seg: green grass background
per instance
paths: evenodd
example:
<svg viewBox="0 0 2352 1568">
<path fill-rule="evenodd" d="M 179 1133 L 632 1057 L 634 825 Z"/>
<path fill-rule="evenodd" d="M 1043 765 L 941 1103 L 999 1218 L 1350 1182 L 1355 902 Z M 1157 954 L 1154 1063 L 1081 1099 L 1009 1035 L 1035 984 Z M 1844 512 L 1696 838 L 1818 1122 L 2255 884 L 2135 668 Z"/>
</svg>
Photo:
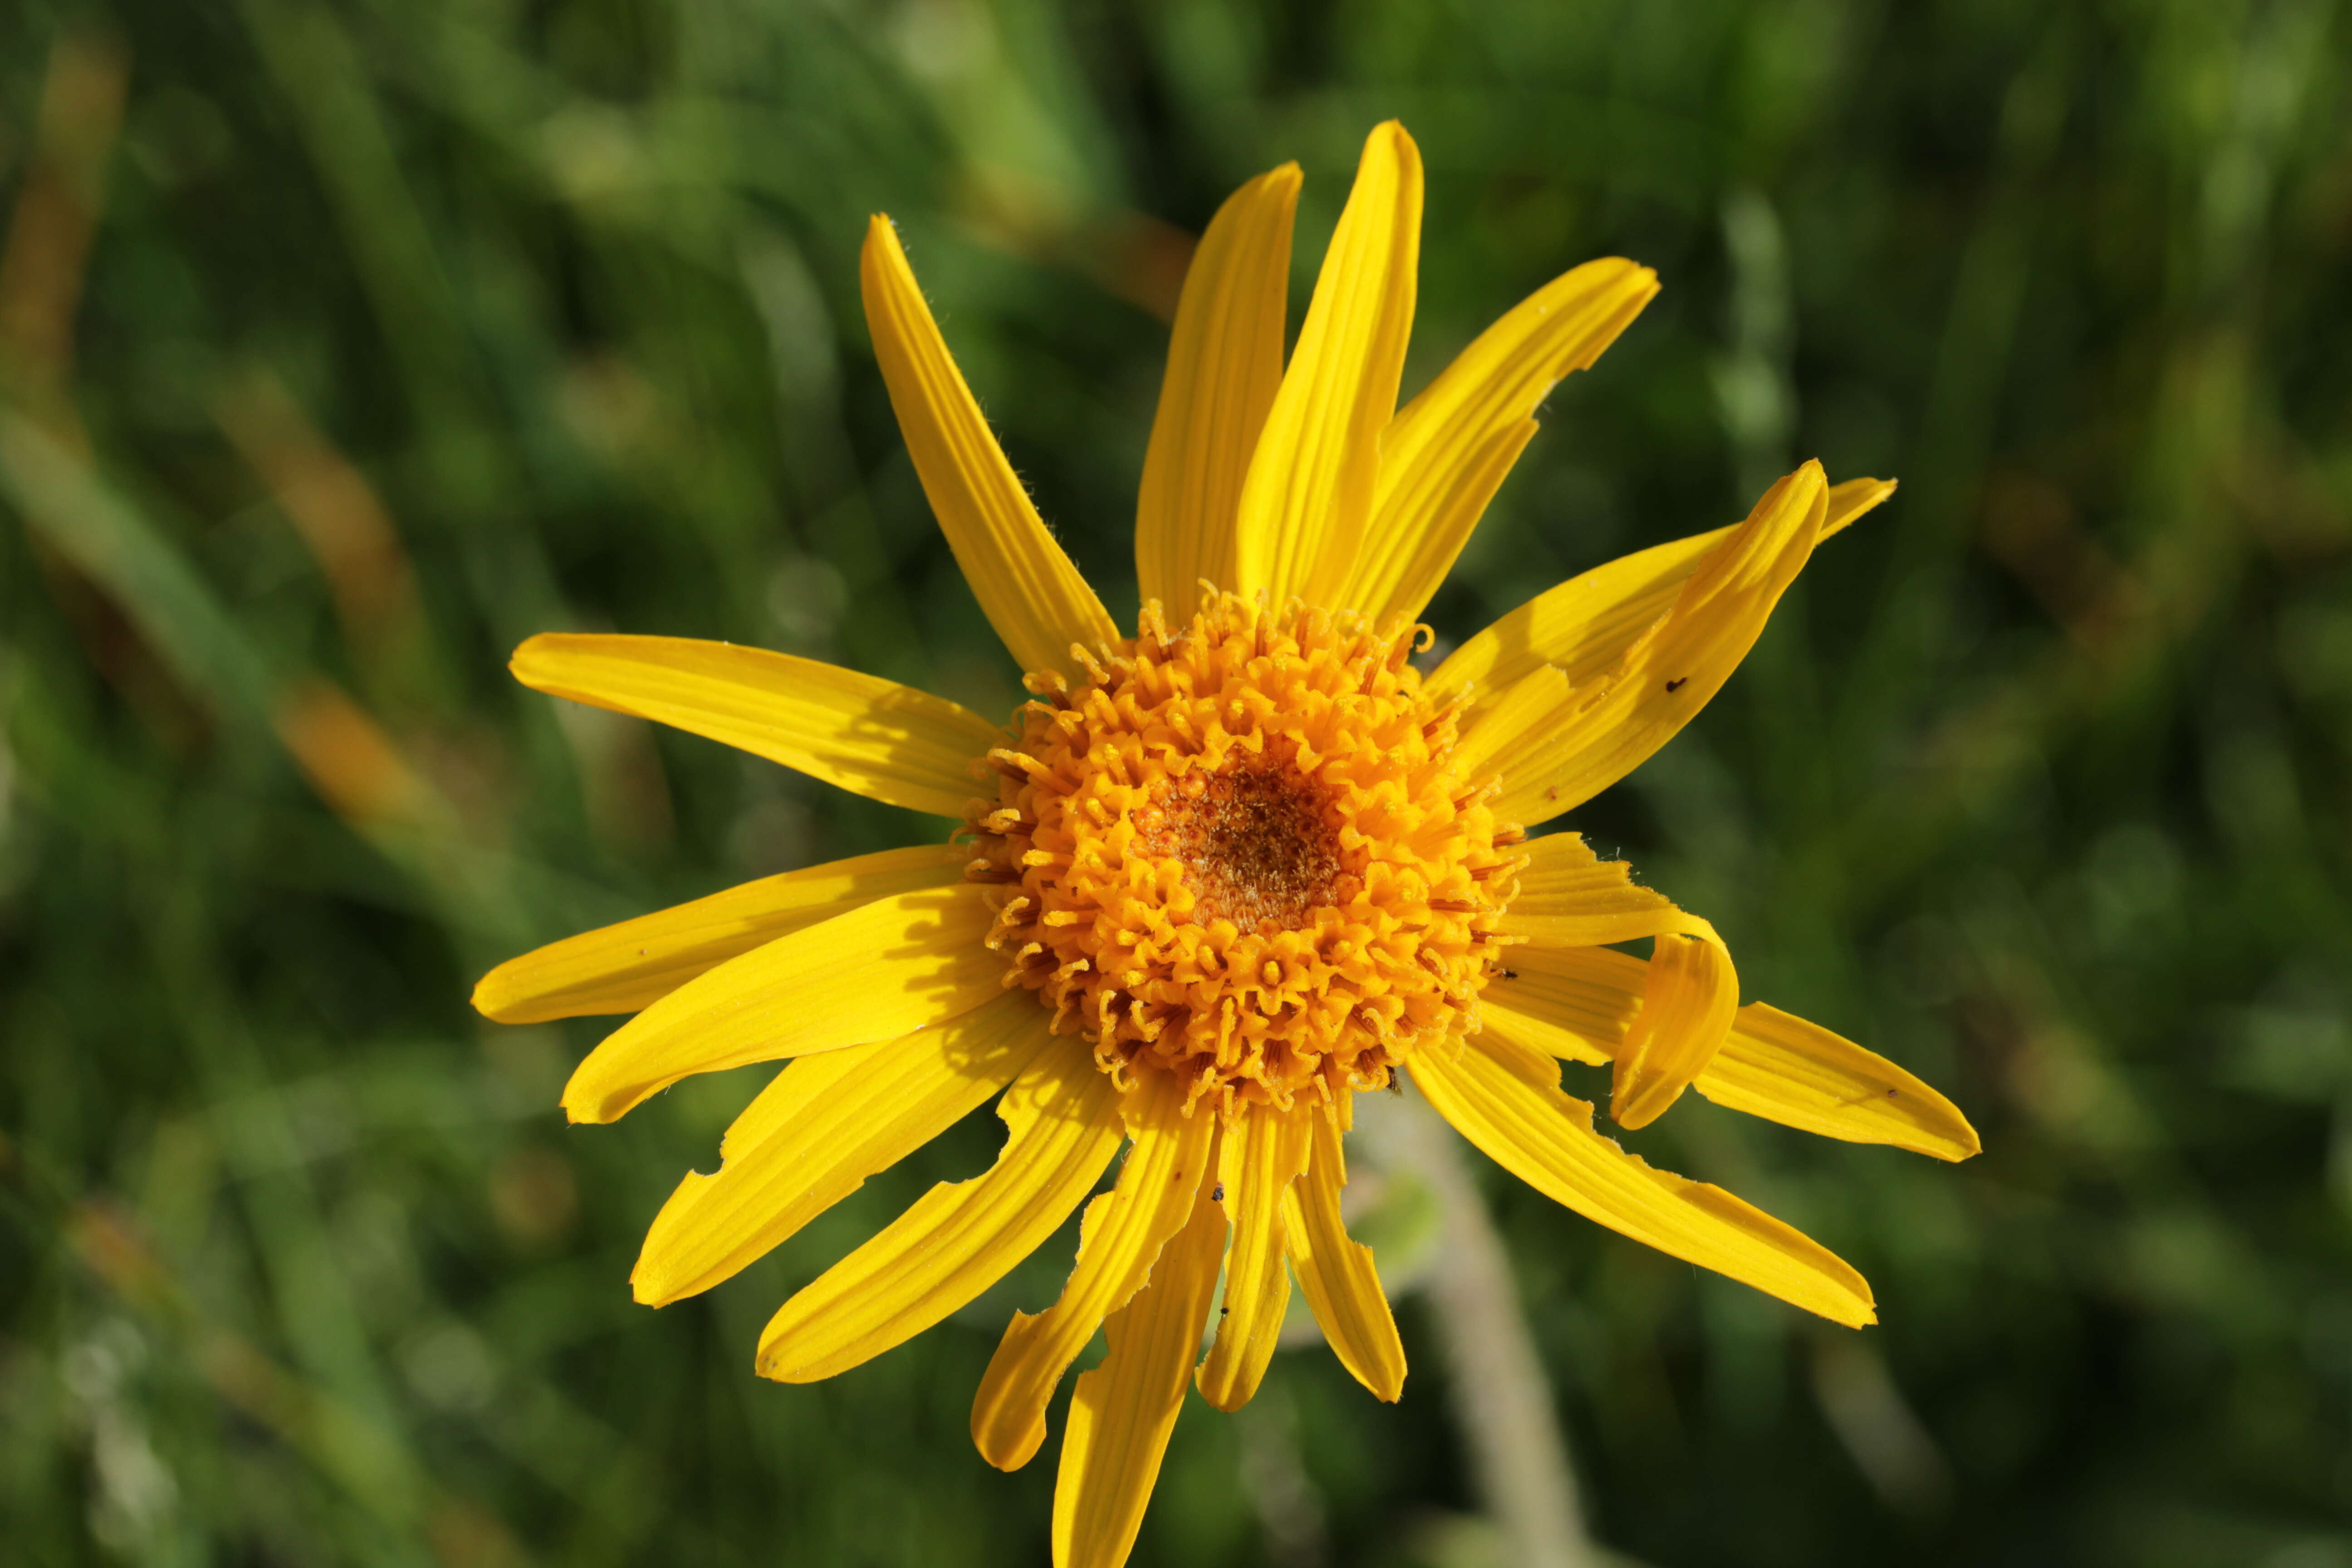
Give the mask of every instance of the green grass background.
<svg viewBox="0 0 2352 1568">
<path fill-rule="evenodd" d="M 1306 165 L 1293 324 L 1367 129 L 1402 116 L 1429 166 L 1421 301 L 1407 390 L 1517 298 L 1586 257 L 1623 253 L 1658 268 L 1665 291 L 1594 370 L 1570 380 L 1430 617 L 1450 640 L 1589 563 L 1728 521 L 1798 459 L 1903 480 L 1893 503 L 1823 549 L 1732 685 L 1685 735 L 1573 822 L 1727 934 L 1747 984 L 1919 1070 L 1966 1107 L 1987 1151 L 1961 1168 L 1785 1133 L 1692 1100 L 1628 1144 L 1803 1225 L 1872 1278 L 1885 1325 L 1854 1337 L 1580 1222 L 1480 1163 L 1601 1542 L 1646 1563 L 2352 1564 L 2352 925 L 2346 901 L 2352 796 L 2352 20 L 2327 0 L 220 0 L 23 1 L 0 33 L 0 1557 L 28 1563 L 1028 1564 L 1045 1560 L 1053 1465 L 991 1472 L 965 1436 L 968 1398 L 1006 1310 L 1049 1299 L 1067 1248 L 920 1341 L 821 1386 L 759 1382 L 751 1351 L 772 1308 L 930 1182 L 985 1162 L 989 1130 L 969 1124 L 708 1298 L 651 1313 L 625 1286 L 645 1223 L 761 1079 L 688 1083 L 613 1129 L 566 1129 L 554 1096 L 597 1027 L 492 1028 L 466 1006 L 477 973 L 525 946 L 746 878 L 944 830 L 696 741 L 560 708 L 508 680 L 505 654 L 533 630 L 600 628 L 731 638 L 831 658 L 1008 710 L 1015 681 L 935 531 L 892 423 L 856 300 L 864 217 L 894 215 L 949 339 L 1046 516 L 1124 620 L 1133 497 L 1185 244 L 1230 187 L 1286 158 Z M 1406 1299 L 1407 1394 L 1377 1406 L 1320 1350 L 1284 1354 L 1255 1414 L 1181 1424 L 1136 1563 L 1311 1565 L 1316 1543 L 1254 1506 L 1270 1442 L 1296 1458 L 1328 1563 L 1468 1563 L 1473 1495 L 1423 1302 Z"/>
</svg>

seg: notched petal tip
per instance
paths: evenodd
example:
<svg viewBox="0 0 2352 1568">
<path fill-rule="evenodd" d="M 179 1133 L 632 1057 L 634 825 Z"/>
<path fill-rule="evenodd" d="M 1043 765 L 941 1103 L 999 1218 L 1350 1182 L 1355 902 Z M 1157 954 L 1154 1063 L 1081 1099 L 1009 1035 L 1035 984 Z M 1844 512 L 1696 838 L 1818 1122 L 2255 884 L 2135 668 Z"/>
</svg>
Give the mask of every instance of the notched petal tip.
<svg viewBox="0 0 2352 1568">
<path fill-rule="evenodd" d="M 1936 1147 L 1924 1151 L 1932 1156 L 1955 1164 L 1983 1152 L 1980 1136 L 1963 1115 L 1958 1118 L 1955 1152 L 1948 1152 Z"/>
<path fill-rule="evenodd" d="M 583 1062 L 567 1083 L 560 1103 L 569 1123 L 575 1125 L 604 1125 L 615 1121 L 637 1101 L 632 1100 L 616 1107 L 614 1102 L 618 1097 L 611 1094 L 600 1095 L 581 1081 L 587 1064 Z"/>
<path fill-rule="evenodd" d="M 822 1381 L 834 1374 L 832 1370 L 812 1370 L 793 1355 L 788 1354 L 789 1342 L 782 1339 L 763 1338 L 754 1357 L 754 1373 L 764 1379 L 790 1385 L 801 1385 Z"/>
<path fill-rule="evenodd" d="M 646 1271 L 641 1258 L 639 1265 L 633 1269 L 629 1282 L 631 1287 L 633 1301 L 638 1305 L 657 1309 L 668 1305 L 679 1297 L 664 1293 L 653 1288 L 649 1280 L 645 1278 Z"/>
<path fill-rule="evenodd" d="M 1616 1125 L 1629 1131 L 1641 1130 L 1651 1124 L 1679 1098 L 1681 1090 L 1679 1086 L 1669 1091 L 1666 1086 L 1652 1080 L 1634 1079 L 1613 1090 L 1610 1107 L 1610 1118 Z"/>
<path fill-rule="evenodd" d="M 501 1009 L 507 1005 L 507 998 L 501 994 L 501 987 L 497 984 L 506 965 L 501 965 L 487 973 L 478 981 L 469 996 L 469 1003 L 481 1016 L 495 1022 L 509 1021 L 501 1016 Z"/>
<path fill-rule="evenodd" d="M 509 671 L 518 681 L 534 689 L 542 689 L 543 674 L 536 669 L 540 661 L 557 649 L 562 634 L 539 632 L 517 646 L 509 661 Z"/>
</svg>

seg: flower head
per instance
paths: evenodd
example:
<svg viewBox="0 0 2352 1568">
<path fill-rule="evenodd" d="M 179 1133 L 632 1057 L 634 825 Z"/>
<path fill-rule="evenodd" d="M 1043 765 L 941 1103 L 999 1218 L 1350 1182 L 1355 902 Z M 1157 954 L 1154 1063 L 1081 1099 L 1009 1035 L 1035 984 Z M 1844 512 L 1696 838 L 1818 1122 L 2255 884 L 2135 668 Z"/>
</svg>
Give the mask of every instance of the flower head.
<svg viewBox="0 0 2352 1568">
<path fill-rule="evenodd" d="M 1831 1032 L 1739 994 L 1717 933 L 1566 833 L 1527 835 L 1619 780 L 1678 731 L 1727 679 L 1816 543 L 1885 499 L 1891 483 L 1830 484 L 1811 462 L 1770 489 L 1744 522 L 1614 561 L 1537 596 L 1422 674 L 1417 619 L 1529 436 L 1541 397 L 1604 349 L 1656 291 L 1649 270 L 1618 259 L 1576 268 L 1507 314 L 1402 410 L 1394 406 L 1414 293 L 1422 173 L 1412 140 L 1394 123 L 1373 132 L 1288 363 L 1282 352 L 1295 166 L 1244 186 L 1210 226 L 1185 284 L 1138 509 L 1140 623 L 1124 638 L 1038 518 L 954 365 L 887 220 L 869 229 L 862 281 L 877 353 L 919 474 L 957 559 L 1034 696 L 1004 729 L 938 698 L 817 662 L 727 645 L 641 637 L 535 637 L 516 654 L 514 672 L 537 689 L 677 725 L 886 802 L 963 818 L 957 838 L 772 877 L 539 950 L 487 975 L 475 1001 L 499 1020 L 635 1013 L 579 1067 L 563 1097 L 574 1121 L 607 1121 L 685 1075 L 770 1059 L 788 1063 L 728 1131 L 717 1175 L 688 1174 L 653 1224 L 632 1283 L 655 1306 L 709 1289 L 992 1096 L 1007 1138 L 992 1170 L 939 1188 L 782 1306 L 760 1342 L 759 1371 L 791 1383 L 826 1377 L 903 1342 L 975 1298 L 1058 1228 L 1126 1144 L 1115 1187 L 1090 1202 L 1073 1272 L 1051 1308 L 1013 1316 L 976 1396 L 971 1430 L 982 1456 L 1009 1469 L 1037 1452 L 1055 1386 L 1099 1327 L 1110 1353 L 1076 1382 L 1063 1439 L 1053 1534 L 1057 1564 L 1116 1565 L 1131 1545 L 1188 1378 L 1222 1409 L 1247 1401 L 1269 1362 L 1296 1278 L 1331 1347 L 1377 1397 L 1397 1397 L 1405 1360 L 1374 1266 L 1339 1217 L 1351 1096 L 1404 1077 L 1473 1143 L 1544 1193 L 1625 1235 L 1854 1327 L 1874 1321 L 1868 1285 L 1828 1250 L 1725 1192 L 1654 1169 L 1594 1131 L 1592 1107 L 1559 1090 L 1558 1059 L 1613 1065 L 1612 1118 L 1638 1128 L 1693 1088 L 1715 1101 L 1828 1136 L 1964 1159 L 1978 1142 L 1958 1110 L 1914 1076 Z M 1226 1306 L 1200 1353 L 1221 1268 Z"/>
</svg>

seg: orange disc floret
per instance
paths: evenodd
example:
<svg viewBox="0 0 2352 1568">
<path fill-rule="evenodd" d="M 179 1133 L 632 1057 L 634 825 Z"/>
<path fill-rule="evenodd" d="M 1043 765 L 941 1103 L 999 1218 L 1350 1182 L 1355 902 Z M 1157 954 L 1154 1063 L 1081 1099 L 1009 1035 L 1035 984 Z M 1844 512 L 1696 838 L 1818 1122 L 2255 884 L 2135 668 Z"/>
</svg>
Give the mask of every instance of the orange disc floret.
<svg viewBox="0 0 2352 1568">
<path fill-rule="evenodd" d="M 1493 783 L 1454 774 L 1455 710 L 1429 703 L 1408 658 L 1421 629 L 1295 605 L 1276 615 L 1260 602 L 1222 594 L 1171 636 L 1156 603 L 1145 606 L 1139 636 L 1113 649 L 1076 691 L 1057 676 L 1032 677 L 1018 744 L 991 752 L 999 794 L 967 812 L 982 853 L 968 875 L 1001 888 L 990 944 L 1011 961 L 1007 982 L 1038 990 L 1059 1032 L 1081 1031 L 1106 1071 L 1169 1070 L 1191 1079 L 1194 1099 L 1214 1092 L 1222 1111 L 1385 1086 L 1394 1065 L 1474 1030 L 1497 917 L 1516 889 L 1517 828 L 1497 826 L 1485 803 Z"/>
</svg>

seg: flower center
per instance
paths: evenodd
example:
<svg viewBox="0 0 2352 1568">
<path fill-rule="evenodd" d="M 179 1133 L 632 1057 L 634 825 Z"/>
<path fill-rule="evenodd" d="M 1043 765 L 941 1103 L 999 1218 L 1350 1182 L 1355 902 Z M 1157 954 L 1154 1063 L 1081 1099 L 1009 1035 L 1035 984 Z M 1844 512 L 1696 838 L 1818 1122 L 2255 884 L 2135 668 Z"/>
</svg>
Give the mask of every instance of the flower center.
<svg viewBox="0 0 2352 1568">
<path fill-rule="evenodd" d="M 1147 854 L 1175 859 L 1194 896 L 1195 920 L 1228 920 L 1240 931 L 1255 931 L 1266 924 L 1287 929 L 1303 924 L 1315 908 L 1330 902 L 1342 866 L 1338 832 L 1312 782 L 1294 767 L 1253 767 L 1244 764 L 1210 775 L 1160 785 L 1139 819 L 1139 847 Z"/>
<path fill-rule="evenodd" d="M 1000 889 L 990 944 L 1009 959 L 1008 981 L 1039 991 L 1058 1031 L 1083 1033 L 1107 1072 L 1176 1071 L 1225 1111 L 1384 1086 L 1395 1063 L 1476 1029 L 1476 1000 L 1495 949 L 1494 922 L 1516 889 L 1517 828 L 1497 826 L 1484 803 L 1492 784 L 1454 775 L 1454 710 L 1431 705 L 1407 659 L 1414 633 L 1297 606 L 1279 615 L 1230 595 L 1213 598 L 1182 631 L 1171 635 L 1150 604 L 1139 632 L 1074 691 L 1056 676 L 1032 677 L 1018 743 L 989 754 L 1000 778 L 997 797 L 967 814 L 981 853 L 968 875 Z"/>
</svg>

